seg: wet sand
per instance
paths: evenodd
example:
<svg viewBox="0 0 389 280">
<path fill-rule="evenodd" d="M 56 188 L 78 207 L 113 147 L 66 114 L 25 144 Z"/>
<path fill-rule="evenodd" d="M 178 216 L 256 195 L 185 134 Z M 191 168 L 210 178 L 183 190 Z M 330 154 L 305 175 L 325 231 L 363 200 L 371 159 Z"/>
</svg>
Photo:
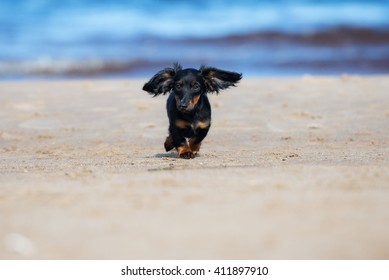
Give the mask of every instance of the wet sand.
<svg viewBox="0 0 389 280">
<path fill-rule="evenodd" d="M 163 143 L 167 134 L 166 97 L 152 98 L 140 89 L 146 80 L 106 80 L 1 82 L 0 90 L 0 259 L 389 259 L 389 76 L 366 76 L 316 77 L 306 76 L 301 78 L 245 79 L 237 87 L 210 97 L 213 111 L 212 127 L 202 146 L 199 156 L 192 160 L 178 159 L 175 152 L 164 153 Z"/>
</svg>

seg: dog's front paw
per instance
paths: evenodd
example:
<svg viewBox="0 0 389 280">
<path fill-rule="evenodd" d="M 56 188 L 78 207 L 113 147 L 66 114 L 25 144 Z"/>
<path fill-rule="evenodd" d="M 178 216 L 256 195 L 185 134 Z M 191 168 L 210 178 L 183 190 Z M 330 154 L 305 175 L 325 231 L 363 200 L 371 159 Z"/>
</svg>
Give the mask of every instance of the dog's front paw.
<svg viewBox="0 0 389 280">
<path fill-rule="evenodd" d="M 189 152 L 185 152 L 187 153 L 183 153 L 179 155 L 180 158 L 187 159 L 191 159 L 195 158 L 195 153 Z"/>
<path fill-rule="evenodd" d="M 195 157 L 195 153 L 193 153 L 189 146 L 185 145 L 187 146 L 177 147 L 178 157 L 186 159 L 191 159 Z"/>
</svg>

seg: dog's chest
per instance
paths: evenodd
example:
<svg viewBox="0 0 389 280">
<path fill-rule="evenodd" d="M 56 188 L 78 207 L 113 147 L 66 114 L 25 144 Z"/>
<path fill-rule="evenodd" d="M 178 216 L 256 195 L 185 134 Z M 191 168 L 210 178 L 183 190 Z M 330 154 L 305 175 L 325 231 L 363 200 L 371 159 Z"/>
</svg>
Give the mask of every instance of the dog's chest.
<svg viewBox="0 0 389 280">
<path fill-rule="evenodd" d="M 186 120 L 181 119 L 177 119 L 175 122 L 176 127 L 183 130 L 190 130 L 194 132 L 198 130 L 199 129 L 206 129 L 209 127 L 210 123 L 208 120 L 195 120 L 191 122 Z"/>
</svg>

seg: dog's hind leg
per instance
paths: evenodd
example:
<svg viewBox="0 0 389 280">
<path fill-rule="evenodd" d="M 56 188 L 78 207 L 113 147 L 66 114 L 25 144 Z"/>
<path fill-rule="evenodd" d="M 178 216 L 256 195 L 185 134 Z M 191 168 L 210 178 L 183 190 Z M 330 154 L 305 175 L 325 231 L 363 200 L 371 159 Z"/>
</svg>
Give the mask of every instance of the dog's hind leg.
<svg viewBox="0 0 389 280">
<path fill-rule="evenodd" d="M 166 152 L 167 152 L 173 149 L 174 147 L 174 145 L 173 145 L 171 136 L 169 134 L 166 139 L 164 145 Z"/>
</svg>

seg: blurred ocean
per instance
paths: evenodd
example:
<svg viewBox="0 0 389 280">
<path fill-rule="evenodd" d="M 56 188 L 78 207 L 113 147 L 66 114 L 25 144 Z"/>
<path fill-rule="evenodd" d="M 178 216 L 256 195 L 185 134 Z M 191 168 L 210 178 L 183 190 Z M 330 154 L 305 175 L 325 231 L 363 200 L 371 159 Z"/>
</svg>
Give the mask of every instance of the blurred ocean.
<svg viewBox="0 0 389 280">
<path fill-rule="evenodd" d="M 215 0 L 180 1 L 176 0 L 112 0 L 108 1 L 88 0 L 0 0 L 0 79 L 40 78 L 117 77 L 147 77 L 163 67 L 169 66 L 176 61 L 182 63 L 184 67 L 197 67 L 204 64 L 241 72 L 246 76 L 276 76 L 310 74 L 376 74 L 389 73 L 389 0 L 322 1 L 302 0 L 243 0 L 239 1 Z"/>
</svg>

